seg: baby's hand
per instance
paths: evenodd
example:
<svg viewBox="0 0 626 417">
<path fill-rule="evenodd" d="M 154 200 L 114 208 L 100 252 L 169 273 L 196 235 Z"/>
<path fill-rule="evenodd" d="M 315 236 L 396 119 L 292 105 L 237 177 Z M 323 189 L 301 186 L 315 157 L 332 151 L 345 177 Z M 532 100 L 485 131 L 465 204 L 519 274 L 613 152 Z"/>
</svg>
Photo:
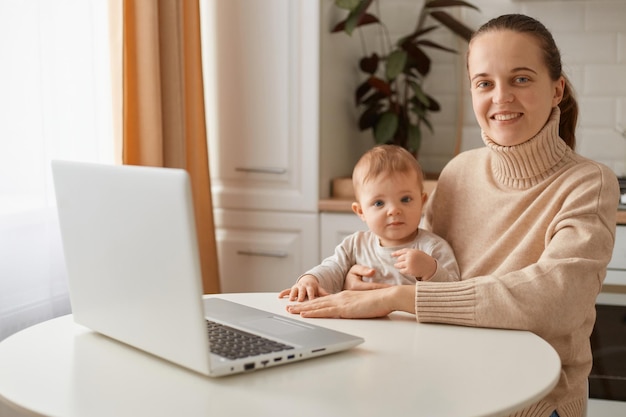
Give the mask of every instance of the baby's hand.
<svg viewBox="0 0 626 417">
<path fill-rule="evenodd" d="M 308 298 L 310 300 L 319 297 L 329 295 L 329 293 L 324 288 L 320 287 L 317 278 L 311 275 L 304 275 L 290 288 L 284 290 L 279 293 L 279 298 L 284 298 L 288 296 L 290 301 L 304 301 Z"/>
<path fill-rule="evenodd" d="M 422 251 L 415 249 L 403 248 L 391 254 L 398 259 L 394 265 L 402 274 L 415 276 L 419 280 L 428 280 L 434 275 L 437 269 L 437 264 L 434 258 Z"/>
</svg>

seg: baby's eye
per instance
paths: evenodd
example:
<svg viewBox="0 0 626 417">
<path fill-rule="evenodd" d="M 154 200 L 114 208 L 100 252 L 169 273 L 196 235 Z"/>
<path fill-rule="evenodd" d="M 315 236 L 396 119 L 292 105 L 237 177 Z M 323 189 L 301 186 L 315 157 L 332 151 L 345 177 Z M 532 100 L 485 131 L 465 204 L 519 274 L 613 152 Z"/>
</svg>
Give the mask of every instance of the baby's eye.
<svg viewBox="0 0 626 417">
<path fill-rule="evenodd" d="M 384 206 L 384 202 L 381 200 L 376 200 L 378 201 L 374 201 L 373 206 L 376 207 L 382 207 Z"/>
<path fill-rule="evenodd" d="M 403 203 L 409 203 L 413 200 L 410 196 L 406 196 L 401 199 L 402 204 Z"/>
</svg>

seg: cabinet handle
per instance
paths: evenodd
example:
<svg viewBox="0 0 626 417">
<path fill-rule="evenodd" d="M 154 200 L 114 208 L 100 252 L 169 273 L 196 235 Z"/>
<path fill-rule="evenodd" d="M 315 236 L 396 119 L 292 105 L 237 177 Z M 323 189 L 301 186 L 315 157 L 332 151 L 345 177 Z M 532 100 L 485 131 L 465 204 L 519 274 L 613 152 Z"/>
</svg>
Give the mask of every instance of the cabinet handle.
<svg viewBox="0 0 626 417">
<path fill-rule="evenodd" d="M 276 258 L 286 258 L 288 255 L 288 253 L 284 251 L 265 251 L 243 250 L 238 250 L 237 253 L 238 255 L 253 256 L 273 257 Z"/>
<path fill-rule="evenodd" d="M 281 174 L 285 174 L 288 170 L 284 168 L 262 167 L 236 167 L 234 171 L 253 173 L 277 174 L 279 175 Z"/>
</svg>

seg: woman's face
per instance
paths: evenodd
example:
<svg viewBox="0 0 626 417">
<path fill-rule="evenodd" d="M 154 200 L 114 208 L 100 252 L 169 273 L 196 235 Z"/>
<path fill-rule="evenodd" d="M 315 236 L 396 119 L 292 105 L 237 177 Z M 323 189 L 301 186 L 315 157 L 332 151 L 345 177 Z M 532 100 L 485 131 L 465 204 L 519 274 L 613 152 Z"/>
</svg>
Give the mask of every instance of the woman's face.
<svg viewBox="0 0 626 417">
<path fill-rule="evenodd" d="M 468 59 L 468 68 L 474 113 L 481 128 L 493 141 L 502 146 L 512 146 L 520 144 L 535 136 L 547 121 L 551 113 L 551 109 L 561 101 L 565 82 L 562 76 L 556 81 L 551 80 L 546 66 L 542 58 L 542 51 L 536 38 L 530 35 L 507 30 L 483 33 L 471 41 Z"/>
</svg>

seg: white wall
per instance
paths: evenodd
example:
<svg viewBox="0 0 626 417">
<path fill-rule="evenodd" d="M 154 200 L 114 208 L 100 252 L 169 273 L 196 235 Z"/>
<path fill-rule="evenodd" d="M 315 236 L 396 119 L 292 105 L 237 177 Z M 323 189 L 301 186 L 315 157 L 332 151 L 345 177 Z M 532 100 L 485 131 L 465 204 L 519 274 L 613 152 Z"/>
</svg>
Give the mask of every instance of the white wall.
<svg viewBox="0 0 626 417">
<path fill-rule="evenodd" d="M 459 8 L 457 16 L 470 26 L 476 28 L 490 18 L 507 13 L 524 13 L 537 18 L 549 28 L 561 50 L 565 72 L 570 77 L 578 96 L 580 108 L 577 150 L 583 155 L 607 164 L 619 175 L 626 175 L 626 141 L 615 127 L 626 129 L 626 0 L 467 0 L 481 9 L 480 13 L 470 9 Z M 330 28 L 341 19 L 342 13 L 335 8 L 332 0 L 322 0 L 321 52 L 322 62 L 320 196 L 329 196 L 332 177 L 350 175 L 351 168 L 363 151 L 374 144 L 370 131 L 360 133 L 355 126 L 358 115 L 353 98 L 355 88 L 361 81 L 357 66 L 361 51 L 359 36 L 351 38 L 344 34 L 330 34 Z M 471 107 L 466 80 L 464 54 L 466 45 L 442 29 L 437 29 L 435 38 L 441 43 L 455 48 L 462 52 L 457 56 L 445 53 L 433 53 L 433 68 L 424 87 L 442 104 L 442 112 L 433 114 L 434 136 L 424 138 L 419 160 L 426 171 L 438 172 L 452 156 L 456 138 L 462 139 L 462 149 L 483 146 Z M 408 33 L 414 25 L 418 7 L 421 3 L 414 0 L 382 0 L 380 15 L 395 36 Z"/>
</svg>

